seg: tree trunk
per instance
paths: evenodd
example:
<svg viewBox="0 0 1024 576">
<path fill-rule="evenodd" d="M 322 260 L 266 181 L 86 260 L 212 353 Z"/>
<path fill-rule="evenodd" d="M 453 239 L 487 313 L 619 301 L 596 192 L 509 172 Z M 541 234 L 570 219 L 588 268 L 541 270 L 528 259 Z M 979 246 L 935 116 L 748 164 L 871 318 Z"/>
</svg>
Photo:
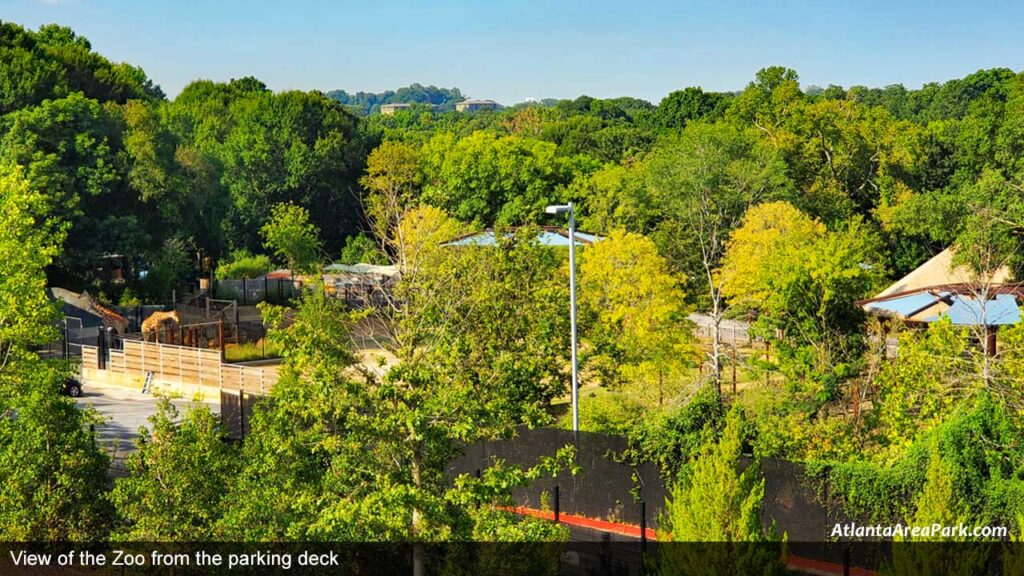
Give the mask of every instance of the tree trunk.
<svg viewBox="0 0 1024 576">
<path fill-rule="evenodd" d="M 411 530 L 413 541 L 413 576 L 425 576 L 425 547 L 423 542 L 419 541 L 419 532 L 421 517 L 421 512 L 415 505 L 412 511 L 412 523 Z M 421 486 L 420 456 L 418 452 L 414 451 L 411 463 L 411 470 L 413 483 L 418 490 Z"/>
<path fill-rule="evenodd" d="M 710 357 L 711 363 L 711 373 L 712 383 L 719 397 L 722 395 L 721 386 L 722 357 L 721 336 L 721 324 L 723 313 L 720 296 L 716 291 L 712 296 L 712 349 Z"/>
</svg>

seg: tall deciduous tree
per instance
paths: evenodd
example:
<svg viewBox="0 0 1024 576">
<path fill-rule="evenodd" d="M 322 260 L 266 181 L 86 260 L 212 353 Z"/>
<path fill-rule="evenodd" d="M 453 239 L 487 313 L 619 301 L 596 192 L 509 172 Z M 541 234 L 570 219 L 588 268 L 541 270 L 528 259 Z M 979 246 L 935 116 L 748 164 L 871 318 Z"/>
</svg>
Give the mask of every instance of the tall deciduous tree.
<svg viewBox="0 0 1024 576">
<path fill-rule="evenodd" d="M 662 210 L 662 243 L 671 244 L 689 241 L 696 256 L 695 269 L 686 272 L 700 278 L 703 285 L 702 304 L 706 305 L 713 322 L 712 345 L 708 358 L 712 386 L 720 391 L 722 362 L 720 324 L 726 310 L 720 279 L 715 274 L 724 253 L 729 234 L 738 225 L 748 206 L 759 201 L 785 195 L 791 187 L 784 166 L 774 152 L 747 133 L 727 125 L 692 124 L 678 137 L 665 142 L 648 163 L 651 201 Z"/>
<path fill-rule="evenodd" d="M 819 403 L 832 399 L 841 381 L 852 375 L 863 340 L 863 312 L 854 302 L 871 294 L 884 276 L 884 268 L 878 260 L 879 240 L 870 228 L 856 219 L 834 231 L 784 202 L 769 202 L 750 209 L 730 238 L 718 278 L 724 295 L 738 306 L 758 313 L 757 326 L 766 337 L 776 342 L 784 361 L 783 368 L 794 381 L 814 382 L 814 395 Z"/>
<path fill-rule="evenodd" d="M 276 204 L 272 209 L 270 219 L 260 230 L 264 240 L 264 245 L 285 262 L 294 273 L 310 273 L 315 272 L 321 256 L 321 244 L 317 227 L 310 222 L 309 212 L 305 208 L 290 203 Z"/>
<path fill-rule="evenodd" d="M 418 151 L 410 145 L 401 142 L 385 141 L 368 156 L 366 174 L 359 180 L 367 192 L 364 203 L 365 212 L 372 225 L 374 233 L 381 242 L 383 248 L 397 254 L 404 253 L 404 239 L 400 225 L 407 212 L 417 204 L 417 190 L 420 179 L 420 172 Z M 390 245 L 393 240 L 395 246 Z"/>
<path fill-rule="evenodd" d="M 534 234 L 500 242 L 499 247 L 448 247 L 439 245 L 460 227 L 433 207 L 412 211 L 401 225 L 406 228 L 406 267 L 395 289 L 395 299 L 382 324 L 388 334 L 372 334 L 387 350 L 380 373 L 355 367 L 350 334 L 361 318 L 318 290 L 311 291 L 290 317 L 291 325 L 276 335 L 287 352 L 287 364 L 271 398 L 256 411 L 245 451 L 246 467 L 235 487 L 235 505 L 222 522 L 222 533 L 242 538 L 402 541 L 415 543 L 416 566 L 423 570 L 423 542 L 493 537 L 502 532 L 493 522 L 514 523 L 492 507 L 505 501 L 508 490 L 552 470 L 553 461 L 526 471 L 496 464 L 479 478 L 461 477 L 452 484 L 447 467 L 466 443 L 513 434 L 516 425 L 547 421 L 546 404 L 564 389 L 565 343 L 564 285 L 554 276 L 560 261 L 549 249 L 531 244 Z M 277 325 L 284 317 L 282 309 L 270 308 L 267 320 Z"/>
<path fill-rule="evenodd" d="M 659 404 L 663 401 L 666 392 L 678 389 L 681 375 L 697 358 L 686 316 L 686 307 L 680 286 L 682 279 L 669 273 L 667 263 L 651 240 L 638 234 L 616 231 L 607 237 L 582 251 L 580 262 L 580 302 L 583 316 L 590 318 L 589 339 L 604 367 L 609 368 L 615 381 L 622 378 L 635 380 L 656 389 Z"/>
<path fill-rule="evenodd" d="M 104 498 L 109 461 L 85 426 L 97 420 L 91 411 L 77 409 L 72 400 L 59 394 L 68 368 L 60 363 L 42 361 L 30 348 L 56 338 L 57 309 L 47 299 L 45 269 L 53 260 L 63 239 L 63 229 L 47 218 L 47 202 L 42 194 L 32 189 L 17 166 L 5 165 L 0 171 L 0 329 L 0 517 L 0 538 L 13 541 L 64 540 L 89 541 L 105 537 L 111 516 Z"/>
</svg>

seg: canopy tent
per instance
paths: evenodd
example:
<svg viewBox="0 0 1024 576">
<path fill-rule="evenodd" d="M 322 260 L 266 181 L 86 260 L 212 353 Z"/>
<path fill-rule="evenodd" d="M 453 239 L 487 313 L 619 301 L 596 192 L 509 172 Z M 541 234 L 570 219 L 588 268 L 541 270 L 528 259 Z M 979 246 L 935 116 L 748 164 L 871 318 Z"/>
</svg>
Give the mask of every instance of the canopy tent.
<svg viewBox="0 0 1024 576">
<path fill-rule="evenodd" d="M 398 267 L 394 265 L 377 265 L 362 263 L 354 264 L 350 265 L 334 263 L 329 265 L 324 268 L 324 272 L 333 273 L 358 274 L 378 274 L 384 276 L 391 276 L 398 273 Z"/>
<path fill-rule="evenodd" d="M 444 246 L 493 246 L 497 245 L 496 235 L 493 229 L 488 229 L 481 232 L 470 234 L 442 244 Z M 542 227 L 539 232 L 536 239 L 539 244 L 545 246 L 555 246 L 568 247 L 570 242 L 569 235 L 566 230 L 555 227 Z M 593 234 L 575 231 L 576 246 L 588 246 L 604 238 Z M 514 228 L 504 233 L 505 238 L 511 237 L 514 233 Z"/>
</svg>

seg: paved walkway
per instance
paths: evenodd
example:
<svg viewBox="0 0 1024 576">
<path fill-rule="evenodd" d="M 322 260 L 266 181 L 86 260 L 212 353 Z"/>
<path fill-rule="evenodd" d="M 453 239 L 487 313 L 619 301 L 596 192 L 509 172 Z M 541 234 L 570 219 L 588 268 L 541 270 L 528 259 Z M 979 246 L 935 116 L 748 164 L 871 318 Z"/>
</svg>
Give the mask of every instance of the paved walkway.
<svg viewBox="0 0 1024 576">
<path fill-rule="evenodd" d="M 83 382 L 83 395 L 75 400 L 79 406 L 92 406 L 106 421 L 96 426 L 97 436 L 102 445 L 117 455 L 134 450 L 134 441 L 139 435 L 139 427 L 149 426 L 148 418 L 157 412 L 157 398 L 134 389 Z M 219 398 L 204 398 L 204 402 L 208 404 L 212 410 L 219 413 L 220 409 Z M 183 412 L 192 402 L 186 399 L 172 401 Z"/>
</svg>

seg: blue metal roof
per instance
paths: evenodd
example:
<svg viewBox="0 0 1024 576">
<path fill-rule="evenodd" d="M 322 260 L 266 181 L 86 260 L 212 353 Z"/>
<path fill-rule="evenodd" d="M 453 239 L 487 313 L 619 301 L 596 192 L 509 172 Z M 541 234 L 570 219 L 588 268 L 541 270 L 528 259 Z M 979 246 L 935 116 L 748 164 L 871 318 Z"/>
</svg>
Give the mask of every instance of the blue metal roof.
<svg viewBox="0 0 1024 576">
<path fill-rule="evenodd" d="M 480 233 L 462 238 L 443 244 L 445 246 L 493 246 L 497 244 L 494 230 L 487 230 Z M 538 244 L 546 246 L 569 246 L 568 232 L 560 232 L 546 229 L 540 231 L 537 237 Z M 602 237 L 592 234 L 576 231 L 576 246 L 585 246 L 602 239 Z M 505 232 L 505 238 L 513 236 L 512 232 Z"/>
<path fill-rule="evenodd" d="M 866 306 L 867 309 L 880 311 L 895 314 L 904 317 L 910 316 L 926 308 L 935 304 L 942 298 L 948 296 L 948 292 L 944 292 L 940 293 L 936 296 L 929 292 L 921 292 L 917 293 L 871 303 Z"/>
<path fill-rule="evenodd" d="M 937 320 L 941 316 L 948 317 L 954 325 L 975 326 L 983 325 L 991 326 L 1010 325 L 1015 324 L 1021 320 L 1021 313 L 1014 294 L 997 294 L 994 298 L 989 300 L 984 305 L 978 300 L 968 295 L 956 295 L 952 305 L 949 309 L 935 316 L 927 318 L 923 321 L 929 322 Z"/>
</svg>

